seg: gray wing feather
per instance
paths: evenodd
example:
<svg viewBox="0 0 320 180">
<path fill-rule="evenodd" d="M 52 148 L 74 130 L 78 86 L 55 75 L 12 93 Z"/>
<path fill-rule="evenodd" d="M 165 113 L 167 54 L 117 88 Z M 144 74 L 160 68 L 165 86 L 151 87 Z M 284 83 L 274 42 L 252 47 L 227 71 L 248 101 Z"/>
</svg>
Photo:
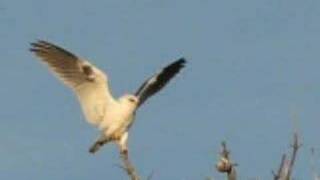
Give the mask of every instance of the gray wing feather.
<svg viewBox="0 0 320 180">
<path fill-rule="evenodd" d="M 66 50 L 51 43 L 44 41 L 38 41 L 31 44 L 32 48 L 30 48 L 30 51 L 34 52 L 39 58 L 49 66 L 52 71 L 68 86 L 72 88 L 75 88 L 85 82 L 89 82 L 94 80 L 94 68 L 91 64 L 86 61 L 82 60 L 75 55 Z"/>
</svg>

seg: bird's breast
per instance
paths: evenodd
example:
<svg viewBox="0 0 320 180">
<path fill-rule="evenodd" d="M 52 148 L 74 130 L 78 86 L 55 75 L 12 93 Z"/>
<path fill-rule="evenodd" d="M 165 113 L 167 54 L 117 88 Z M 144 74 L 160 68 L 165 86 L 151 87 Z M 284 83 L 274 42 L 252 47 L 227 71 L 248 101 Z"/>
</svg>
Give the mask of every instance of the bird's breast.
<svg viewBox="0 0 320 180">
<path fill-rule="evenodd" d="M 105 116 L 103 120 L 99 126 L 101 130 L 105 131 L 107 135 L 113 134 L 118 136 L 118 135 L 123 133 L 128 130 L 131 124 L 132 124 L 133 116 L 133 112 L 127 109 L 120 106 L 115 106 L 112 108 L 108 108 L 106 112 Z"/>
</svg>

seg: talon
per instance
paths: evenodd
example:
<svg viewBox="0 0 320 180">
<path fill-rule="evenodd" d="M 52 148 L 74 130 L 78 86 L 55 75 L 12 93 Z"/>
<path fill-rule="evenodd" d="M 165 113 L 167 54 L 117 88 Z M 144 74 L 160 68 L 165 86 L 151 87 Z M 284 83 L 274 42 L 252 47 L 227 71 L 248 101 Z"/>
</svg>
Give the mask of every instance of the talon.
<svg viewBox="0 0 320 180">
<path fill-rule="evenodd" d="M 122 151 L 121 149 L 121 154 L 126 155 L 128 155 L 128 149 L 123 149 Z"/>
</svg>

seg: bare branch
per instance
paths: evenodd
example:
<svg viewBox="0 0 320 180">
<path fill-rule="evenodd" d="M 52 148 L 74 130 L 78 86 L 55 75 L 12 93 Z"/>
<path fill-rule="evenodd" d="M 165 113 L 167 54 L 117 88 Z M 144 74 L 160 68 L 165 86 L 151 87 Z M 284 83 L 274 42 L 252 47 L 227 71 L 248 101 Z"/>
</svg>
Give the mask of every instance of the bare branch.
<svg viewBox="0 0 320 180">
<path fill-rule="evenodd" d="M 228 173 L 228 180 L 236 180 L 237 178 L 237 176 L 236 171 L 234 167 L 233 168 L 232 166 L 231 171 L 232 172 Z"/>
<path fill-rule="evenodd" d="M 232 162 L 230 158 L 230 154 L 229 150 L 228 150 L 225 142 L 222 142 L 222 150 L 220 154 L 220 161 L 217 163 L 216 168 L 219 172 L 223 173 L 227 173 L 228 179 L 229 180 L 236 180 L 237 178 L 235 166 L 238 165 L 233 163 Z"/>
<path fill-rule="evenodd" d="M 123 166 L 121 166 L 123 170 L 125 170 L 127 174 L 131 180 L 140 180 L 140 178 L 134 166 L 130 161 L 128 153 L 120 153 L 121 158 L 123 163 Z"/>
<path fill-rule="evenodd" d="M 297 132 L 294 133 L 294 137 L 293 144 L 291 145 L 292 149 L 292 152 L 290 160 L 289 158 L 288 160 L 285 154 L 282 157 L 281 163 L 277 173 L 274 173 L 273 171 L 274 179 L 275 180 L 290 180 L 297 155 L 298 150 L 301 146 L 300 142 L 299 141 L 299 137 Z"/>
<path fill-rule="evenodd" d="M 316 157 L 316 149 L 312 147 L 311 150 L 311 161 L 310 159 L 311 163 L 311 168 L 314 180 L 320 180 L 320 177 L 318 173 L 317 173 L 315 161 Z"/>
<path fill-rule="evenodd" d="M 276 174 L 273 170 L 272 172 L 274 177 L 274 180 L 284 180 L 284 177 L 286 173 L 284 173 L 286 168 L 285 168 L 287 160 L 286 154 L 283 154 L 282 157 L 280 165 Z"/>
<path fill-rule="evenodd" d="M 302 145 L 301 143 L 300 145 L 298 134 L 296 131 L 294 134 L 294 142 L 292 146 L 291 144 L 292 149 L 293 149 L 291 157 L 291 160 L 289 166 L 287 177 L 286 179 L 288 180 L 292 177 L 291 176 L 293 169 L 297 154 L 298 150 Z"/>
<path fill-rule="evenodd" d="M 153 178 L 154 172 L 150 172 L 152 173 L 147 177 L 147 180 L 151 180 Z"/>
</svg>

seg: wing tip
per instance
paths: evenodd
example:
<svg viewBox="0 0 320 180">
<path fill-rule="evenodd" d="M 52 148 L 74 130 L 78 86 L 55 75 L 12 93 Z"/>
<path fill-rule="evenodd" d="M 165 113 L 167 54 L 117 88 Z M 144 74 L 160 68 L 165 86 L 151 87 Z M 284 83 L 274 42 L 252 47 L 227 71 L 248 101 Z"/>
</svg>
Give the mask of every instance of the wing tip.
<svg viewBox="0 0 320 180">
<path fill-rule="evenodd" d="M 173 66 L 178 68 L 179 69 L 184 68 L 187 62 L 186 58 L 182 57 L 180 58 L 171 64 L 173 65 Z"/>
<path fill-rule="evenodd" d="M 42 50 L 40 49 L 43 49 L 45 45 L 44 42 L 46 41 L 38 40 L 34 41 L 36 42 L 31 42 L 30 44 L 31 48 L 30 46 L 29 51 L 34 52 L 38 52 Z"/>
<path fill-rule="evenodd" d="M 30 46 L 29 50 L 30 52 L 37 53 L 40 51 L 41 46 L 36 42 L 34 42 L 30 43 L 31 48 Z"/>
<path fill-rule="evenodd" d="M 77 56 L 63 48 L 59 46 L 49 42 L 45 40 L 38 39 L 33 42 L 30 43 L 31 48 L 29 49 L 31 52 L 40 53 L 49 53 L 47 54 L 54 53 L 63 53 L 67 56 L 76 59 L 78 59 Z"/>
<path fill-rule="evenodd" d="M 38 50 L 38 49 L 31 47 L 33 48 L 29 48 L 29 51 L 32 52 L 37 52 Z"/>
<path fill-rule="evenodd" d="M 35 41 L 30 43 L 31 46 L 36 47 L 40 47 L 48 45 L 50 45 L 50 43 L 46 41 L 39 39 L 35 40 Z"/>
<path fill-rule="evenodd" d="M 187 62 L 186 58 L 184 57 L 182 57 L 178 59 L 177 62 L 179 64 L 185 65 Z"/>
</svg>

